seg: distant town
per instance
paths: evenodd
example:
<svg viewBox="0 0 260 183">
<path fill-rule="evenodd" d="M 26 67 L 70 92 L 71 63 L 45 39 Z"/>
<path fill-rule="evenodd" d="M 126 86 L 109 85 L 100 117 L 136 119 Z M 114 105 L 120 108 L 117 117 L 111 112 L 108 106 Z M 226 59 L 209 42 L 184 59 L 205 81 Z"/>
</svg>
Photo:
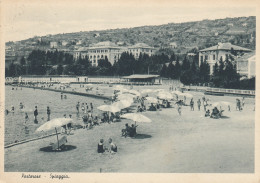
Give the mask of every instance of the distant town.
<svg viewBox="0 0 260 183">
<path fill-rule="evenodd" d="M 205 20 L 196 22 L 180 23 L 176 24 L 172 23 L 158 26 L 148 26 L 125 29 L 120 29 L 72 33 L 42 36 L 43 37 L 36 36 L 30 39 L 14 42 L 7 42 L 5 58 L 6 76 L 11 77 L 16 77 L 22 75 L 96 75 L 125 76 L 133 74 L 157 74 L 166 78 L 179 79 L 186 84 L 192 84 L 213 82 L 214 85 L 218 85 L 219 81 L 215 81 L 217 72 L 220 68 L 215 68 L 224 64 L 222 71 L 228 66 L 228 61 L 232 63 L 234 69 L 239 76 L 234 76 L 236 80 L 255 78 L 255 39 L 256 21 L 255 17 L 239 17 L 214 20 Z M 204 62 L 207 64 L 203 72 L 201 69 Z M 194 80 L 195 76 L 205 79 L 198 79 Z M 133 60 L 130 64 L 125 60 Z M 183 72 L 186 70 L 191 73 Z"/>
</svg>

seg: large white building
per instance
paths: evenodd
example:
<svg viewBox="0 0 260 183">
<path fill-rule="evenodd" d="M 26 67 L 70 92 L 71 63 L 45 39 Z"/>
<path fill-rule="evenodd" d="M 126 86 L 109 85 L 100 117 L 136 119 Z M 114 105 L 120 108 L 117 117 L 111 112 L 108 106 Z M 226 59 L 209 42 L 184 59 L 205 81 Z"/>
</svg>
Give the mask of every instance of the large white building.
<svg viewBox="0 0 260 183">
<path fill-rule="evenodd" d="M 256 57 L 255 55 L 255 51 L 249 53 L 247 53 L 243 55 L 243 56 L 236 59 L 236 66 L 237 71 L 240 75 L 245 77 L 247 78 L 251 78 L 256 76 L 255 65 L 256 67 L 255 62 Z"/>
<path fill-rule="evenodd" d="M 108 60 L 112 65 L 119 60 L 120 57 L 123 52 L 128 52 L 133 54 L 136 59 L 138 58 L 141 53 L 145 53 L 149 55 L 150 56 L 154 54 L 155 50 L 154 48 L 147 45 L 143 43 L 138 43 L 132 46 L 126 47 L 116 45 L 116 44 L 109 41 L 105 41 L 107 42 L 100 42 L 96 44 L 92 45 L 88 47 L 82 47 L 75 51 L 74 54 L 74 58 L 77 59 L 81 56 L 84 59 L 87 55 L 92 66 L 98 66 L 98 60 L 103 59 L 104 59 L 106 56 Z"/>
<path fill-rule="evenodd" d="M 226 57 L 231 55 L 233 56 L 231 52 L 234 51 L 238 53 L 240 55 L 251 52 L 252 50 L 245 48 L 239 46 L 233 45 L 230 43 L 218 43 L 218 45 L 213 46 L 199 51 L 199 65 L 201 65 L 201 63 L 206 61 L 210 66 L 210 73 L 212 76 L 215 63 L 219 63 L 219 62 L 222 56 L 222 60 L 225 61 Z"/>
</svg>

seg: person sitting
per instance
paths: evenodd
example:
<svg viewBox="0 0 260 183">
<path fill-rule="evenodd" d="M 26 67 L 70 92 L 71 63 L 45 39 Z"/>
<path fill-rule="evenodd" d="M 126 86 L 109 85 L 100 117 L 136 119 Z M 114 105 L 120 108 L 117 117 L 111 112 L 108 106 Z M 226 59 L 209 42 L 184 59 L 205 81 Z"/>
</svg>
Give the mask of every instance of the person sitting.
<svg viewBox="0 0 260 183">
<path fill-rule="evenodd" d="M 205 114 L 205 118 L 206 117 L 210 116 L 210 110 L 208 109 Z"/>
<path fill-rule="evenodd" d="M 213 118 L 219 118 L 220 116 L 220 111 L 216 108 L 218 107 L 214 107 L 213 109 L 210 117 Z"/>
<path fill-rule="evenodd" d="M 99 121 L 97 116 L 96 115 L 93 121 L 94 126 L 95 125 L 99 125 Z"/>
<path fill-rule="evenodd" d="M 103 143 L 105 141 L 102 139 L 100 139 L 100 143 L 99 141 L 97 151 L 99 153 L 103 153 L 105 151 Z"/>
<path fill-rule="evenodd" d="M 127 122 L 125 125 L 125 129 L 122 129 L 122 136 L 127 137 L 128 136 L 130 132 L 130 128 Z"/>
<path fill-rule="evenodd" d="M 138 112 L 143 112 L 143 110 L 139 105 L 137 111 Z"/>
<path fill-rule="evenodd" d="M 110 149 L 109 150 L 110 153 L 116 153 L 117 152 L 117 148 L 116 144 L 113 143 L 111 138 L 109 138 Z"/>
<path fill-rule="evenodd" d="M 149 109 L 149 111 L 156 111 L 156 107 L 152 104 L 154 103 L 152 103 Z"/>
<path fill-rule="evenodd" d="M 130 129 L 129 136 L 131 137 L 135 137 L 137 133 L 136 132 L 136 127 L 139 125 L 136 125 L 132 124 Z"/>
</svg>

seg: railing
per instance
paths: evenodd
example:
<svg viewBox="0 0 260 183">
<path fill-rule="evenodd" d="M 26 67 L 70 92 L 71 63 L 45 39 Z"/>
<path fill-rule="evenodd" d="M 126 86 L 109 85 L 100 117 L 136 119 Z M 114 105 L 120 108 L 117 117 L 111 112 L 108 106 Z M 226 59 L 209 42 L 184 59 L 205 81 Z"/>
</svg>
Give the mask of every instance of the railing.
<svg viewBox="0 0 260 183">
<path fill-rule="evenodd" d="M 212 88 L 207 88 L 207 90 L 205 91 L 209 92 L 213 92 L 224 93 L 239 94 L 254 95 L 255 95 L 255 90 L 244 90 L 232 89 L 228 89 Z"/>
</svg>

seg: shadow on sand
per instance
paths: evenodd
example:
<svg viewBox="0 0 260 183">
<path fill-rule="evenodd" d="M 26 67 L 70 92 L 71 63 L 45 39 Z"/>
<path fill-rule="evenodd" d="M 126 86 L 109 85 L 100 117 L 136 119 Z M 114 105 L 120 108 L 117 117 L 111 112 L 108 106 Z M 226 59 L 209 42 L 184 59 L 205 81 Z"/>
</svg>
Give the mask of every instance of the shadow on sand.
<svg viewBox="0 0 260 183">
<path fill-rule="evenodd" d="M 221 119 L 229 119 L 231 117 L 225 116 L 221 116 Z"/>
<path fill-rule="evenodd" d="M 137 134 L 134 139 L 142 139 L 151 138 L 152 136 L 151 135 L 143 134 Z"/>
<path fill-rule="evenodd" d="M 61 150 L 52 150 L 52 146 L 48 146 L 46 147 L 40 148 L 40 151 L 47 152 L 63 152 L 72 150 L 78 148 L 75 146 L 69 145 L 65 145 L 61 147 Z"/>
</svg>

